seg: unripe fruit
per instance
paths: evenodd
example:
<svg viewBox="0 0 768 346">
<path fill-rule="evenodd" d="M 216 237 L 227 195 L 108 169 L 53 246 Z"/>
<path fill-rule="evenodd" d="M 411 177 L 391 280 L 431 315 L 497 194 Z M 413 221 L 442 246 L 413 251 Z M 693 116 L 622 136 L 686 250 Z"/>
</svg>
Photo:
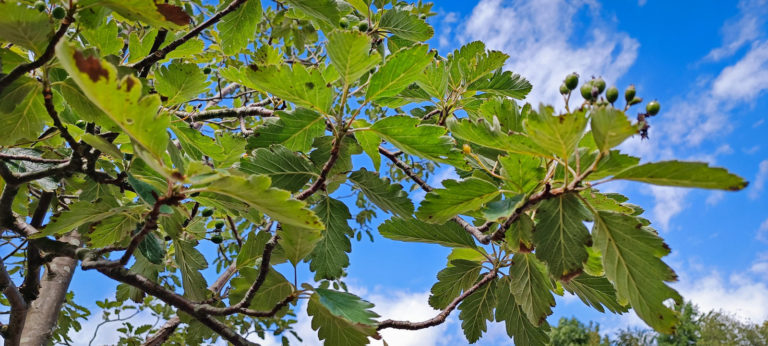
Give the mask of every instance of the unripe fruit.
<svg viewBox="0 0 768 346">
<path fill-rule="evenodd" d="M 612 104 L 618 99 L 619 93 L 618 89 L 614 86 L 612 86 L 606 90 L 606 98 L 608 102 Z"/>
<path fill-rule="evenodd" d="M 87 124 L 85 121 L 81 120 L 77 120 L 75 124 L 78 128 L 82 129 L 86 129 L 85 128 Z"/>
<path fill-rule="evenodd" d="M 642 98 L 636 97 L 632 99 L 629 103 L 630 107 L 632 105 L 634 105 L 642 102 Z"/>
<path fill-rule="evenodd" d="M 625 101 L 629 103 L 630 102 L 634 99 L 636 94 L 636 90 L 634 85 L 630 85 L 625 91 Z"/>
<path fill-rule="evenodd" d="M 606 83 L 602 78 L 598 78 L 593 80 L 593 85 L 597 87 L 598 91 L 598 94 L 602 93 L 605 89 L 606 87 Z"/>
<path fill-rule="evenodd" d="M 346 17 L 342 17 L 339 22 L 339 26 L 342 28 L 346 28 L 345 29 L 349 27 L 349 22 L 347 18 Z"/>
<path fill-rule="evenodd" d="M 565 83 L 566 87 L 570 90 L 574 90 L 578 85 L 578 78 L 579 76 L 575 72 L 570 74 L 565 77 Z"/>
<path fill-rule="evenodd" d="M 418 17 L 421 18 L 419 19 L 426 20 L 427 17 L 426 14 L 422 14 Z"/>
<path fill-rule="evenodd" d="M 203 73 L 207 75 L 208 74 L 210 74 L 212 70 L 210 69 L 212 68 L 206 67 L 203 69 Z"/>
<path fill-rule="evenodd" d="M 463 149 L 463 153 L 467 155 L 471 153 L 471 147 L 467 144 L 463 144 L 462 151 Z"/>
<path fill-rule="evenodd" d="M 369 28 L 368 23 L 365 21 L 361 21 L 358 25 L 358 30 L 362 32 L 367 32 Z"/>
<path fill-rule="evenodd" d="M 66 10 L 62 7 L 55 7 L 51 13 L 53 18 L 59 20 L 63 19 L 66 15 Z"/>
<path fill-rule="evenodd" d="M 215 244 L 219 244 L 223 242 L 223 237 L 219 234 L 215 234 L 209 239 Z"/>
<path fill-rule="evenodd" d="M 219 221 L 215 223 L 215 228 L 218 229 L 222 229 L 224 227 L 225 223 L 223 221 Z"/>
<path fill-rule="evenodd" d="M 567 84 L 561 84 L 560 88 L 559 90 L 562 95 L 565 95 L 569 93 L 570 91 L 570 89 L 565 85 Z"/>
<path fill-rule="evenodd" d="M 213 209 L 206 209 L 200 214 L 204 217 L 209 217 L 213 215 L 214 211 Z"/>
<path fill-rule="evenodd" d="M 40 12 L 41 12 L 45 11 L 46 7 L 46 5 L 44 1 L 37 1 L 36 3 L 35 1 L 34 7 Z"/>
<path fill-rule="evenodd" d="M 584 99 L 588 101 L 592 100 L 592 89 L 593 87 L 591 82 L 588 82 L 581 86 L 580 91 L 581 94 Z"/>
<path fill-rule="evenodd" d="M 655 100 L 650 102 L 646 105 L 646 112 L 651 115 L 657 115 L 660 110 L 660 105 L 658 101 Z"/>
</svg>

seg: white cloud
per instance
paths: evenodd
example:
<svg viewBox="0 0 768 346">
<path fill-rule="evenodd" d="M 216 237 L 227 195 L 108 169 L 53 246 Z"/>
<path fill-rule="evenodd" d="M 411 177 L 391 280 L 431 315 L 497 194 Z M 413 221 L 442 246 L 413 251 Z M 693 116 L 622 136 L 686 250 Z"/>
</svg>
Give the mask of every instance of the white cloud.
<svg viewBox="0 0 768 346">
<path fill-rule="evenodd" d="M 669 227 L 671 218 L 679 213 L 684 209 L 685 203 L 685 197 L 689 191 L 681 188 L 656 186 L 650 186 L 650 190 L 655 200 L 655 205 L 653 209 L 653 220 L 659 224 L 661 230 L 669 230 Z"/>
<path fill-rule="evenodd" d="M 768 219 L 766 219 L 766 220 L 762 222 L 758 229 L 757 238 L 757 239 L 768 243 Z"/>
<path fill-rule="evenodd" d="M 763 190 L 768 179 L 768 159 L 767 159 L 760 162 L 757 174 L 751 185 L 749 193 L 749 198 L 754 200 L 759 198 Z"/>
<path fill-rule="evenodd" d="M 108 345 L 117 344 L 120 334 L 117 329 L 123 327 L 123 321 L 109 322 L 99 326 L 103 321 L 103 310 L 93 311 L 89 319 L 81 323 L 82 329 L 78 332 L 71 333 L 70 336 L 76 345 L 88 345 L 93 336 L 93 340 L 92 345 Z M 156 325 L 159 323 L 164 323 L 164 321 L 159 321 L 147 311 L 143 311 L 126 321 L 131 323 L 135 328 L 145 324 Z M 120 317 L 125 318 L 131 316 L 134 312 L 129 309 L 121 313 Z M 113 314 L 110 319 L 116 318 Z M 96 333 L 94 338 L 94 332 Z"/>
<path fill-rule="evenodd" d="M 762 321 L 768 318 L 768 285 L 759 279 L 762 275 L 755 275 L 763 273 L 768 265 L 767 261 L 757 261 L 746 272 L 733 274 L 725 278 L 715 270 L 700 278 L 687 280 L 683 277 L 677 287 L 685 298 L 698 305 L 701 311 L 720 310 L 732 314 L 743 321 Z"/>
<path fill-rule="evenodd" d="M 593 75 L 603 77 L 610 86 L 636 61 L 639 43 L 627 34 L 610 29 L 600 15 L 599 5 L 594 1 L 587 0 L 568 2 L 561 0 L 526 0 L 507 2 L 499 0 L 481 0 L 466 21 L 464 32 L 458 35 L 463 42 L 482 40 L 491 48 L 503 51 L 510 55 L 506 68 L 522 75 L 533 83 L 533 89 L 528 99 L 533 103 L 543 102 L 561 106 L 563 101 L 557 91 L 565 76 L 575 71 L 581 74 L 583 80 Z M 589 33 L 581 37 L 575 32 L 574 19 L 586 6 L 591 26 L 578 31 Z M 585 41 L 574 45 L 575 40 Z"/>
<path fill-rule="evenodd" d="M 713 96 L 720 99 L 730 99 L 748 101 L 753 99 L 764 90 L 768 89 L 768 41 L 755 42 L 748 53 L 739 61 L 735 64 L 724 69 L 716 79 L 713 84 Z"/>
<path fill-rule="evenodd" d="M 459 180 L 459 177 L 454 168 L 449 166 L 445 166 L 439 170 L 427 180 L 427 184 L 435 188 L 443 188 L 442 182 L 447 179 Z M 412 196 L 414 203 L 420 203 L 424 198 L 426 194 L 425 190 L 419 189 L 414 192 Z"/>
<path fill-rule="evenodd" d="M 718 204 L 725 196 L 725 192 L 721 191 L 714 191 L 709 194 L 709 195 L 706 200 L 706 204 L 709 206 L 714 206 Z"/>
<path fill-rule="evenodd" d="M 740 15 L 736 18 L 727 22 L 722 28 L 723 38 L 723 45 L 714 49 L 706 56 L 704 60 L 717 61 L 733 55 L 737 50 L 752 41 L 758 38 L 761 34 L 761 28 L 766 20 L 766 14 L 768 14 L 768 7 L 764 6 L 768 3 L 766 0 L 743 0 L 739 2 Z"/>
</svg>

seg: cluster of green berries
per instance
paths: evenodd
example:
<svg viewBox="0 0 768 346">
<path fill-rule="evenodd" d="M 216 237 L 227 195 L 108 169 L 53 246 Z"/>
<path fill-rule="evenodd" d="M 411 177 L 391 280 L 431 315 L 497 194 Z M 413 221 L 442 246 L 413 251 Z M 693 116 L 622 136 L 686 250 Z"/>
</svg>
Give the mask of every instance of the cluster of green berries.
<svg viewBox="0 0 768 346">
<path fill-rule="evenodd" d="M 55 19 L 60 20 L 65 18 L 67 13 L 66 9 L 62 7 L 55 7 L 51 12 L 51 16 Z M 38 1 L 34 3 L 34 8 L 40 12 L 44 12 L 46 10 L 47 6 L 45 2 L 43 1 Z"/>
<path fill-rule="evenodd" d="M 606 88 L 606 83 L 603 79 L 598 77 L 590 80 L 583 84 L 579 90 L 583 98 L 589 102 L 598 102 L 601 94 L 605 91 L 605 99 L 608 103 L 613 104 L 619 99 L 619 91 L 617 87 L 613 86 Z M 575 73 L 571 73 L 565 77 L 564 83 L 560 86 L 560 94 L 567 95 L 578 86 L 579 76 Z M 634 85 L 630 85 L 625 91 L 624 96 L 627 105 L 631 106 L 642 102 L 642 98 L 636 97 L 636 90 Z M 647 115 L 652 116 L 658 114 L 660 107 L 659 101 L 650 101 L 646 106 Z"/>
<path fill-rule="evenodd" d="M 215 234 L 211 236 L 210 240 L 215 244 L 219 244 L 223 242 L 223 238 L 221 232 L 225 225 L 224 221 L 218 221 L 214 224 L 215 230 Z M 201 212 L 202 217 L 211 217 L 214 213 L 214 209 L 206 209 Z"/>
<path fill-rule="evenodd" d="M 369 25 L 366 19 L 358 22 L 353 25 L 355 27 L 360 31 L 363 32 L 367 32 L 369 29 Z M 351 23 L 350 22 L 348 17 L 342 17 L 339 22 L 339 26 L 344 29 L 345 29 L 349 28 Z"/>
</svg>

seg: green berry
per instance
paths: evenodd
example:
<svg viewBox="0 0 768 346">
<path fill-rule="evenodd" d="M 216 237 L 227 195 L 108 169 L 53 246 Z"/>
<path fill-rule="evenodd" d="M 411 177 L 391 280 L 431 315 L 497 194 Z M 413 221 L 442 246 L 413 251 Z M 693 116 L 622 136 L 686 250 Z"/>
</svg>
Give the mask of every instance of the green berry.
<svg viewBox="0 0 768 346">
<path fill-rule="evenodd" d="M 630 85 L 625 91 L 625 101 L 629 103 L 634 99 L 636 94 L 636 90 L 634 85 Z"/>
<path fill-rule="evenodd" d="M 583 98 L 588 101 L 592 100 L 592 92 L 593 86 L 591 82 L 586 82 L 588 83 L 583 84 L 580 89 L 580 92 Z"/>
<path fill-rule="evenodd" d="M 655 100 L 650 102 L 646 105 L 646 112 L 651 115 L 657 115 L 660 110 L 660 105 L 658 101 Z"/>
<path fill-rule="evenodd" d="M 562 84 L 559 90 L 562 95 L 567 95 L 570 91 L 570 89 L 565 85 L 567 84 Z"/>
<path fill-rule="evenodd" d="M 200 214 L 204 217 L 209 217 L 213 215 L 214 211 L 213 209 L 206 209 Z"/>
<path fill-rule="evenodd" d="M 610 87 L 606 90 L 606 98 L 608 102 L 612 104 L 618 99 L 619 93 L 618 89 L 614 86 Z"/>
<path fill-rule="evenodd" d="M 606 87 L 606 83 L 602 78 L 598 78 L 593 80 L 593 85 L 597 87 L 598 89 L 598 94 L 602 93 L 605 89 Z"/>
<path fill-rule="evenodd" d="M 206 67 L 203 69 L 203 73 L 207 75 L 208 74 L 210 74 L 212 70 L 210 69 L 212 68 Z"/>
<path fill-rule="evenodd" d="M 85 128 L 87 124 L 85 121 L 81 120 L 77 120 L 75 124 L 78 128 L 82 129 L 86 129 Z"/>
<path fill-rule="evenodd" d="M 349 27 L 349 21 L 346 17 L 342 17 L 339 22 L 339 26 L 342 28 L 346 28 L 345 29 Z"/>
<path fill-rule="evenodd" d="M 215 223 L 215 228 L 218 229 L 222 229 L 224 227 L 225 223 L 223 221 L 219 221 Z"/>
<path fill-rule="evenodd" d="M 210 240 L 215 244 L 219 244 L 223 242 L 223 238 L 220 234 L 216 234 L 212 236 L 211 236 Z"/>
<path fill-rule="evenodd" d="M 358 25 L 358 30 L 362 32 L 367 32 L 369 29 L 368 23 L 365 21 L 361 21 Z"/>
<path fill-rule="evenodd" d="M 53 18 L 59 20 L 63 19 L 66 15 L 66 10 L 62 7 L 57 7 L 53 9 L 51 13 Z"/>
<path fill-rule="evenodd" d="M 575 72 L 570 74 L 565 77 L 565 83 L 566 87 L 570 90 L 574 90 L 578 85 L 578 78 L 579 76 Z"/>
<path fill-rule="evenodd" d="M 41 12 L 45 11 L 46 7 L 46 5 L 44 1 L 37 1 L 36 3 L 35 1 L 34 7 L 40 12 Z"/>
</svg>

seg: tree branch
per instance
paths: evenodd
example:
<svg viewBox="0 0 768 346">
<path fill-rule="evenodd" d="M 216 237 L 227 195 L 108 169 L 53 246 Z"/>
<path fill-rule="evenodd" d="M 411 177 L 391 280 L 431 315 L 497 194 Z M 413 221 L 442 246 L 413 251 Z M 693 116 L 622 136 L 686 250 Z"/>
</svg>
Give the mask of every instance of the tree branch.
<svg viewBox="0 0 768 346">
<path fill-rule="evenodd" d="M 456 298 L 444 309 L 433 318 L 421 322 L 401 321 L 388 319 L 378 324 L 377 330 L 389 328 L 411 330 L 417 330 L 436 326 L 443 323 L 450 314 L 459 304 L 463 300 L 475 292 L 484 285 L 496 278 L 497 272 L 495 268 L 485 275 L 476 283 Z"/>
<path fill-rule="evenodd" d="M 70 160 L 64 159 L 47 159 L 45 158 L 26 155 L 12 155 L 8 154 L 0 153 L 0 159 L 5 160 L 12 160 L 25 161 L 39 163 L 66 163 Z"/>
<path fill-rule="evenodd" d="M 5 267 L 4 262 L 0 261 L 0 287 L 2 287 L 2 291 L 10 303 L 11 309 L 11 313 L 9 319 L 8 328 L 5 334 L 5 345 L 20 345 L 20 339 L 24 326 L 26 314 L 28 307 L 26 302 L 18 289 L 13 282 Z"/>
<path fill-rule="evenodd" d="M 52 59 L 55 53 L 55 48 L 60 39 L 64 36 L 69 27 L 75 20 L 73 16 L 76 9 L 74 5 L 70 7 L 65 18 L 61 20 L 61 24 L 58 29 L 54 34 L 44 52 L 36 59 L 32 62 L 20 65 L 15 68 L 5 76 L 0 77 L 0 93 L 14 81 L 23 75 L 42 66 L 50 60 Z"/>
<path fill-rule="evenodd" d="M 134 252 L 146 235 L 158 228 L 157 222 L 160 212 L 160 208 L 164 205 L 173 205 L 177 204 L 186 197 L 182 194 L 178 195 L 164 196 L 157 197 L 152 209 L 148 215 L 144 224 L 140 232 L 135 236 L 129 244 L 120 260 L 117 262 L 109 262 L 114 263 L 124 266 L 128 263 Z"/>
<path fill-rule="evenodd" d="M 217 118 L 234 117 L 236 118 L 241 117 L 256 116 L 271 117 L 275 115 L 273 110 L 258 106 L 249 105 L 247 106 L 236 108 L 226 108 L 207 111 L 195 112 L 172 111 L 173 114 L 180 118 L 187 120 L 188 122 L 192 122 L 215 119 Z"/>
<path fill-rule="evenodd" d="M 186 34 L 173 42 L 149 55 L 133 65 L 131 67 L 137 70 L 141 70 L 152 65 L 156 62 L 162 59 L 170 52 L 174 50 L 187 41 L 199 35 L 202 31 L 216 23 L 225 15 L 233 11 L 243 4 L 247 0 L 235 0 L 225 8 L 194 28 Z"/>
<path fill-rule="evenodd" d="M 309 188 L 296 195 L 295 198 L 299 200 L 304 200 L 308 198 L 324 186 L 328 176 L 333 166 L 338 159 L 340 154 L 340 148 L 345 134 L 341 131 L 340 134 L 336 136 L 330 152 L 330 156 L 328 160 L 324 165 L 319 176 Z"/>
<path fill-rule="evenodd" d="M 27 268 L 25 277 L 20 289 L 20 291 L 28 303 L 38 298 L 40 286 L 40 268 L 44 261 L 39 250 L 33 243 L 29 243 L 26 253 L 27 261 Z M 31 222 L 31 226 L 35 228 L 40 228 L 47 213 L 50 206 L 51 202 L 55 197 L 55 193 L 43 191 L 40 196 L 37 207 L 34 212 Z"/>
</svg>

